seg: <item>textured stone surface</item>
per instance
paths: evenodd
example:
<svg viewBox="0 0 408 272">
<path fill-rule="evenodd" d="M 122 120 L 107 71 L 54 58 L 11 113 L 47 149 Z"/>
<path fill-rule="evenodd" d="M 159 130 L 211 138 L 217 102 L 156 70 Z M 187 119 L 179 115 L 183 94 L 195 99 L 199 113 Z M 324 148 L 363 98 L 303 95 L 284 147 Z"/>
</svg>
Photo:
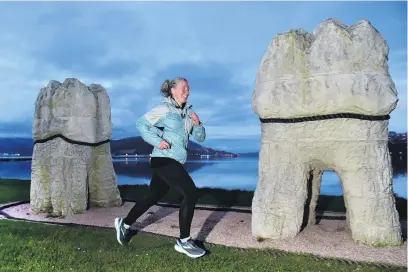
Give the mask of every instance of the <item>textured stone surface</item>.
<svg viewBox="0 0 408 272">
<path fill-rule="evenodd" d="M 33 152 L 30 201 L 31 207 L 34 212 L 46 212 L 58 216 L 65 216 L 85 211 L 88 206 L 111 207 L 121 205 L 121 200 L 113 167 L 109 143 L 93 146 L 70 143 L 59 137 L 42 143 L 36 143 Z M 42 88 L 37 99 L 35 116 L 33 126 L 33 140 L 42 140 L 55 135 L 60 134 L 71 140 L 88 143 L 95 143 L 109 139 L 112 134 L 112 128 L 109 98 L 106 91 L 102 86 L 94 84 L 88 87 L 76 79 L 67 79 L 62 84 L 56 81 L 51 81 L 46 88 Z"/>
<path fill-rule="evenodd" d="M 87 185 L 88 167 L 91 157 L 92 151 L 92 147 L 88 146 L 78 145 L 68 143 L 60 138 L 56 138 L 45 143 L 39 143 L 35 145 L 33 154 L 31 184 L 31 208 L 37 212 L 49 212 L 56 216 L 67 215 L 75 213 L 79 213 L 86 210 L 88 190 Z"/>
<path fill-rule="evenodd" d="M 388 53 L 388 47 L 384 39 L 371 25 L 368 21 L 361 21 L 351 27 L 347 27 L 334 20 L 329 20 L 320 24 L 313 33 L 307 33 L 301 30 L 292 31 L 279 35 L 272 40 L 261 62 L 256 79 L 256 88 L 254 92 L 252 105 L 254 110 L 259 116 L 273 118 L 287 118 L 311 116 L 346 112 L 351 113 L 373 115 L 385 115 L 395 109 L 397 101 L 397 91 L 388 71 L 387 57 Z"/>
<path fill-rule="evenodd" d="M 104 207 L 110 207 L 115 206 L 121 203 L 121 200 L 119 192 L 117 188 L 117 179 L 116 174 L 113 167 L 112 160 L 112 156 L 110 150 L 110 143 L 106 143 L 99 146 L 92 148 L 91 159 L 88 172 L 89 198 L 91 206 Z"/>
<path fill-rule="evenodd" d="M 50 81 L 46 87 L 41 89 L 36 101 L 35 114 L 33 128 L 33 136 L 35 140 L 44 139 L 56 134 L 61 134 L 70 139 L 76 141 L 88 143 L 97 143 L 111 138 L 112 134 L 112 128 L 109 98 L 106 91 L 101 85 L 93 84 L 88 87 L 77 79 L 66 79 L 62 84 L 57 81 Z"/>
<path fill-rule="evenodd" d="M 334 170 L 341 179 L 347 213 L 347 217 L 354 241 L 372 245 L 399 245 L 401 241 L 400 226 L 392 189 L 392 170 L 388 147 L 388 121 L 366 121 L 355 119 L 332 119 L 297 123 L 263 123 L 259 169 L 259 179 L 252 205 L 252 234 L 257 237 L 270 238 L 284 238 L 296 236 L 301 229 L 308 192 L 307 183 L 311 176 L 309 224 L 315 224 L 314 211 L 320 188 L 322 170 Z M 394 84 L 388 72 L 387 56 L 388 48 L 383 38 L 367 21 L 361 21 L 349 28 L 334 20 L 328 20 L 319 25 L 312 34 L 299 30 L 281 34 L 273 39 L 263 59 L 257 74 L 256 85 L 253 95 L 252 106 L 255 113 L 262 118 L 285 118 L 302 117 L 338 113 L 353 113 L 371 115 L 387 115 L 394 109 L 398 100 Z"/>
</svg>

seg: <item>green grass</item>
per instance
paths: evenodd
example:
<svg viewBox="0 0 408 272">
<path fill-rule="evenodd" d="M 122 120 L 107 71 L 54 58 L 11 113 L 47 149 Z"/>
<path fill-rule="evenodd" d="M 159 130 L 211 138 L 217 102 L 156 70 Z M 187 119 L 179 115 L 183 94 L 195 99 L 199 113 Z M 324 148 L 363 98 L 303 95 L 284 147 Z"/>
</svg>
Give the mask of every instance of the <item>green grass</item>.
<svg viewBox="0 0 408 272">
<path fill-rule="evenodd" d="M 297 271 L 382 271 L 384 269 L 364 264 L 348 264 L 314 259 L 309 255 L 287 254 L 278 257 L 271 255 L 266 251 L 247 250 L 243 251 L 233 248 L 205 245 L 210 254 L 198 260 L 194 260 L 173 250 L 174 240 L 157 236 L 138 234 L 128 247 L 121 247 L 116 241 L 113 229 L 108 229 L 85 227 L 67 227 L 35 223 L 0 220 L 0 271 L 4 272 L 11 271 Z M 233 205 L 240 206 L 250 206 L 253 192 L 235 190 L 231 191 L 205 188 L 200 190 L 200 204 L 215 204 L 227 206 Z M 5 203 L 23 200 L 29 200 L 30 182 L 25 180 L 0 180 L 0 203 Z M 119 186 L 122 197 L 135 200 L 140 199 L 146 192 L 148 186 L 139 186 Z M 170 191 L 162 201 L 172 203 L 178 203 L 180 199 L 177 193 Z M 327 200 L 340 202 L 339 198 L 327 198 L 323 204 L 327 206 Z M 386 271 L 405 271 L 406 269 L 394 268 Z"/>
<path fill-rule="evenodd" d="M 199 191 L 199 195 L 198 204 L 229 206 L 251 207 L 251 204 L 254 192 L 252 191 L 230 190 L 205 188 L 201 188 Z M 4 203 L 23 200 L 29 200 L 30 186 L 30 182 L 25 180 L 20 180 L 0 179 L 0 203 Z M 344 200 L 342 196 L 331 196 L 321 195 L 319 198 L 316 210 L 319 211 L 345 212 Z M 120 185 L 119 190 L 122 198 L 137 201 L 147 194 L 148 185 Z M 172 189 L 160 201 L 173 204 L 179 204 L 181 200 L 181 195 Z M 400 215 L 405 218 L 407 214 L 407 200 L 399 197 L 395 197 L 397 210 Z"/>
<path fill-rule="evenodd" d="M 12 202 L 25 200 L 29 200 L 30 194 L 30 182 L 26 180 L 1 179 L 0 180 L 0 204 Z"/>
<path fill-rule="evenodd" d="M 69 227 L 23 222 L 0 220 L 0 267 L 1 272 L 16 271 L 116 271 L 245 271 L 293 271 L 297 272 L 306 271 L 384 271 L 383 269 L 362 264 L 347 264 L 313 259 L 310 255 L 289 254 L 284 256 L 274 257 L 264 251 L 247 250 L 243 251 L 233 248 L 204 245 L 211 253 L 199 259 L 192 259 L 173 250 L 174 240 L 161 237 L 142 234 L 136 235 L 127 247 L 120 246 L 116 241 L 114 231 L 110 229 L 83 227 Z M 386 271 L 404 271 L 407 269 L 395 268 Z"/>
</svg>

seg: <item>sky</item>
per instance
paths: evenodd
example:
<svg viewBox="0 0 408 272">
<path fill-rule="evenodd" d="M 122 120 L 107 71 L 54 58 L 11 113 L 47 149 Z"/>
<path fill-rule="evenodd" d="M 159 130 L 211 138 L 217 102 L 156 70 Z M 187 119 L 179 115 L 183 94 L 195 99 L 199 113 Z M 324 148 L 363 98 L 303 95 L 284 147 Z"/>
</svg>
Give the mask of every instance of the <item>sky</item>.
<svg viewBox="0 0 408 272">
<path fill-rule="evenodd" d="M 407 2 L 339 2 L 70 2 L 40 2 L 34 3 L 0 2 L 0 109 L 0 137 L 31 137 L 35 102 L 40 89 L 46 86 L 50 80 L 63 81 L 67 78 L 77 78 L 86 84 L 98 83 L 105 87 L 110 97 L 114 139 L 139 135 L 135 125 L 137 119 L 144 113 L 161 102 L 160 87 L 164 79 L 182 76 L 189 80 L 191 91 L 189 101 L 206 127 L 207 137 L 204 146 L 235 152 L 247 152 L 258 151 L 260 147 L 260 122 L 250 107 L 257 69 L 272 39 L 279 33 L 300 27 L 311 33 L 323 20 L 334 18 L 347 25 L 351 25 L 363 19 L 368 20 L 381 34 L 389 45 L 389 70 L 398 90 L 399 102 L 397 108 L 391 114 L 389 131 L 405 132 L 407 128 Z"/>
</svg>

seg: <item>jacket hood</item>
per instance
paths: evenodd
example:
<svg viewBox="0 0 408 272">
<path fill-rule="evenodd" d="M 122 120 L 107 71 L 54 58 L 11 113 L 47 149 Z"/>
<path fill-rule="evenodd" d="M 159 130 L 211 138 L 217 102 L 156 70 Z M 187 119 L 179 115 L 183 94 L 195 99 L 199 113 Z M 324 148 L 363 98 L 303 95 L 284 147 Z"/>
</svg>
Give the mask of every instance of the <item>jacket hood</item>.
<svg viewBox="0 0 408 272">
<path fill-rule="evenodd" d="M 166 103 L 171 105 L 177 108 L 181 108 L 180 107 L 174 99 L 170 96 L 169 97 L 165 97 L 163 101 L 163 103 Z M 187 103 L 186 103 L 184 107 L 184 109 L 187 109 L 192 107 L 192 105 Z"/>
</svg>

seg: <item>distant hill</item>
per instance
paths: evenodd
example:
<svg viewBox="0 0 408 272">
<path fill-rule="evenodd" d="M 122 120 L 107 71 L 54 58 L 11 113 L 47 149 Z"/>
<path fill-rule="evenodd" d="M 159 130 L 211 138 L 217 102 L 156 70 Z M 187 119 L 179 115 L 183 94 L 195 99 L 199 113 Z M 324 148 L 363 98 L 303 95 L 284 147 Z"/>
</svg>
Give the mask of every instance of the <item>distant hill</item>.
<svg viewBox="0 0 408 272">
<path fill-rule="evenodd" d="M 152 151 L 153 147 L 145 142 L 140 136 L 136 137 L 130 137 L 111 141 L 111 151 L 112 155 L 137 154 L 141 155 L 150 154 Z M 31 156 L 33 151 L 33 140 L 29 138 L 0 138 L 0 153 L 17 153 L 23 156 Z M 191 156 L 198 155 L 196 156 L 202 155 L 223 156 L 236 157 L 237 154 L 229 152 L 217 150 L 211 148 L 207 148 L 199 144 L 189 140 L 188 150 L 188 154 Z"/>
<path fill-rule="evenodd" d="M 136 154 L 150 154 L 153 148 L 152 146 L 148 144 L 139 136 L 137 137 L 130 137 L 111 141 L 111 151 L 113 155 Z M 33 151 L 33 140 L 30 138 L 0 138 L 0 153 L 17 153 L 23 156 L 31 156 Z M 190 156 L 198 155 L 226 156 L 232 156 L 236 158 L 237 154 L 225 151 L 216 150 L 211 148 L 207 148 L 193 141 L 189 141 L 188 152 Z M 407 144 L 406 139 L 390 139 L 389 145 L 389 149 L 393 157 L 402 157 L 405 161 L 406 157 Z M 238 156 L 245 157 L 259 157 L 259 152 L 251 152 L 249 153 L 242 153 Z"/>
</svg>

